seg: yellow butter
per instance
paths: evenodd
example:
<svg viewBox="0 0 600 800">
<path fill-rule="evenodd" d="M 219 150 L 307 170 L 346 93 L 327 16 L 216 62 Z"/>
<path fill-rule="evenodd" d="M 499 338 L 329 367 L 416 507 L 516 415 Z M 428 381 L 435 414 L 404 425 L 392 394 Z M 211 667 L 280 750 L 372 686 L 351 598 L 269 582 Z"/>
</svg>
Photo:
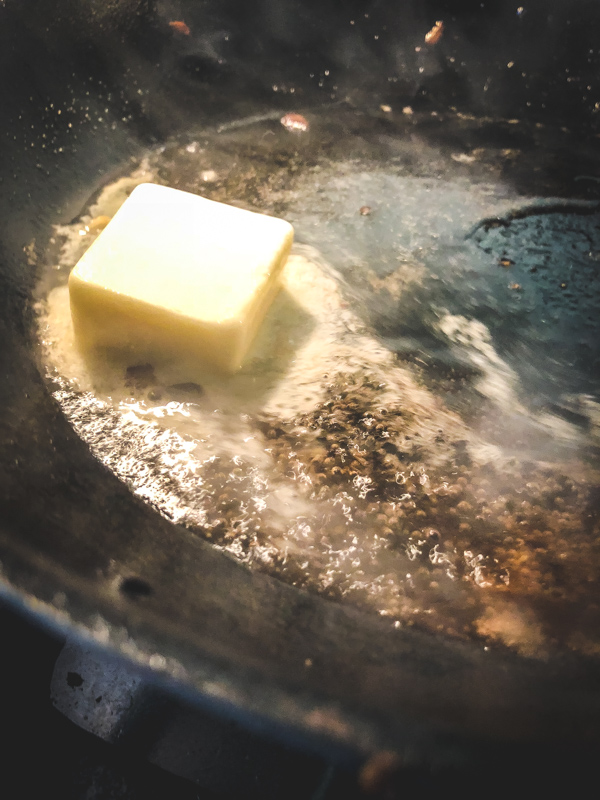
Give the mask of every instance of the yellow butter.
<svg viewBox="0 0 600 800">
<path fill-rule="evenodd" d="M 194 357 L 227 372 L 238 370 L 279 287 L 278 276 L 288 256 L 293 239 L 293 227 L 286 221 L 222 204 L 182 191 L 153 184 L 142 184 L 135 189 L 71 272 L 69 283 L 71 313 L 77 340 L 83 348 L 112 348 L 146 358 L 168 354 Z"/>
</svg>

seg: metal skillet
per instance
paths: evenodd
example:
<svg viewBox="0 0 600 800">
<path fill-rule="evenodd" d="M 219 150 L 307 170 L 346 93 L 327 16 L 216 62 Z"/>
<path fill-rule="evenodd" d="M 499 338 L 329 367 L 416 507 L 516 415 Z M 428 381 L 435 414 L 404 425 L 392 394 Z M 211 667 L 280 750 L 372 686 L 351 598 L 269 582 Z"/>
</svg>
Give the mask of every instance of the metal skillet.
<svg viewBox="0 0 600 800">
<path fill-rule="evenodd" d="M 202 92 L 191 92 L 187 83 L 173 86 L 171 69 L 151 68 L 164 36 L 151 13 L 147 29 L 110 22 L 99 37 L 86 30 L 83 46 L 72 44 L 73 22 L 57 21 L 49 38 L 20 11 L 8 9 L 2 32 L 5 73 L 15 77 L 2 86 L 2 107 L 10 124 L 1 158 L 3 179 L 1 259 L 2 303 L 2 426 L 0 554 L 3 596 L 40 620 L 93 641 L 131 661 L 188 698 L 216 704 L 247 719 L 258 718 L 301 733 L 313 741 L 333 743 L 364 753 L 386 748 L 413 753 L 416 759 L 434 763 L 478 756 L 500 746 L 598 744 L 598 672 L 595 663 L 565 656 L 541 663 L 504 652 L 487 653 L 480 645 L 454 641 L 411 630 L 391 630 L 384 620 L 321 599 L 248 570 L 146 507 L 92 457 L 50 396 L 34 359 L 30 300 L 36 278 L 35 265 L 26 263 L 22 249 L 35 237 L 42 241 L 52 222 L 73 218 L 90 192 L 148 143 L 156 142 L 189 125 L 230 119 L 232 102 L 238 112 L 272 113 L 273 107 L 259 86 L 255 102 L 236 83 L 236 69 L 223 79 L 206 51 L 185 56 L 184 69 L 204 69 Z M 52 115 L 52 102 L 82 100 L 67 121 Z M 132 71 L 143 94 L 132 91 Z M 339 21 L 332 11 L 329 26 Z M 77 140 L 70 137 L 75 123 Z"/>
</svg>

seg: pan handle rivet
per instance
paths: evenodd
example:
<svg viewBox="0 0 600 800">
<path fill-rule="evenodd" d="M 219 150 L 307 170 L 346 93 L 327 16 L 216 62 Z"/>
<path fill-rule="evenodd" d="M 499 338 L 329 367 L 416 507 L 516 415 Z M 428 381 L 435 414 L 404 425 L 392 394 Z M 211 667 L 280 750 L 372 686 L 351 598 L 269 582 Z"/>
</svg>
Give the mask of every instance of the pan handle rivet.
<svg viewBox="0 0 600 800">
<path fill-rule="evenodd" d="M 122 580 L 119 587 L 121 592 L 129 599 L 136 600 L 140 598 L 147 597 L 153 594 L 153 589 L 147 581 L 135 576 L 130 576 Z"/>
</svg>

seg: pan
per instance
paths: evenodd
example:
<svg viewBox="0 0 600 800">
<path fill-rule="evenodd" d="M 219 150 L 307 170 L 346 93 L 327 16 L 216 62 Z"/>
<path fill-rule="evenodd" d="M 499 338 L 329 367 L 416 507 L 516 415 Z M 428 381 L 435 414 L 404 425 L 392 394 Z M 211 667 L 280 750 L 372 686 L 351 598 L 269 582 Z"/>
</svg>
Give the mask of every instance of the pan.
<svg viewBox="0 0 600 800">
<path fill-rule="evenodd" d="M 591 266 L 597 232 L 597 9 L 590 3 L 544 2 L 518 8 L 506 3 L 298 3 L 291 0 L 248 4 L 121 2 L 7 2 L 0 7 L 2 48 L 1 249 L 2 325 L 0 562 L 3 597 L 35 618 L 120 655 L 184 696 L 319 742 L 365 754 L 388 748 L 427 764 L 478 758 L 507 747 L 592 748 L 598 741 L 599 685 L 594 647 L 577 647 L 563 634 L 538 652 L 485 634 L 469 638 L 398 620 L 282 581 L 265 569 L 254 570 L 142 499 L 132 484 L 106 465 L 78 430 L 43 368 L 37 315 L 47 276 L 45 257 L 57 226 L 75 224 L 108 184 L 137 169 L 149 152 L 164 171 L 162 181 L 222 199 L 207 174 L 193 176 L 171 154 L 212 147 L 233 177 L 221 186 L 231 202 L 293 216 L 298 238 L 343 271 L 339 245 L 348 229 L 339 209 L 367 222 L 384 196 L 390 213 L 411 215 L 401 196 L 414 177 L 427 192 L 411 199 L 441 227 L 457 197 L 445 197 L 442 212 L 430 195 L 449 169 L 463 199 L 483 189 L 471 170 L 478 157 L 507 191 L 500 205 L 489 203 L 459 219 L 464 242 L 493 260 L 502 281 L 536 225 L 536 246 L 554 252 L 539 231 L 552 214 L 576 217 L 588 238 Z M 570 307 L 578 350 L 566 363 L 556 337 L 518 338 L 529 394 L 580 432 L 577 454 L 585 450 L 586 468 L 596 459 L 592 419 L 582 411 L 581 397 L 595 403 L 597 350 L 579 323 L 587 313 L 592 326 L 599 281 L 593 269 L 586 276 L 587 308 L 576 293 Z M 421 383 L 441 389 L 436 370 L 442 362 L 464 375 L 483 374 L 466 356 L 449 366 L 425 334 L 415 308 L 442 303 L 464 318 L 481 299 L 476 281 L 467 280 L 468 292 L 431 281 L 414 294 L 402 326 L 394 303 L 383 306 L 364 288 L 365 248 L 373 250 L 377 236 L 361 235 L 362 259 L 346 282 L 348 301 L 400 362 L 419 371 Z M 485 420 L 501 440 L 509 418 L 515 461 L 573 460 L 573 451 L 546 432 L 541 438 L 507 409 Z M 315 166 L 331 178 L 343 160 L 364 164 L 375 158 L 405 182 L 372 182 L 367 204 L 352 175 L 335 186 L 338 205 L 323 181 L 316 185 Z M 588 614 L 586 636 L 594 626 L 594 559 L 575 607 L 552 603 L 545 616 L 562 630 Z M 506 317 L 489 301 L 499 353 L 514 334 L 515 320 L 537 319 L 538 308 L 523 307 Z M 586 535 L 591 553 L 598 530 L 598 487 L 589 477 L 585 502 Z M 526 288 L 524 278 L 512 277 L 511 300 Z M 254 184 L 234 170 L 255 165 Z M 579 406 L 564 399 L 576 382 Z M 310 167 L 312 178 L 287 190 Z M 269 188 L 268 175 L 276 174 L 281 183 Z M 421 248 L 419 237 L 401 247 Z M 552 309 L 552 288 L 542 288 Z"/>
</svg>

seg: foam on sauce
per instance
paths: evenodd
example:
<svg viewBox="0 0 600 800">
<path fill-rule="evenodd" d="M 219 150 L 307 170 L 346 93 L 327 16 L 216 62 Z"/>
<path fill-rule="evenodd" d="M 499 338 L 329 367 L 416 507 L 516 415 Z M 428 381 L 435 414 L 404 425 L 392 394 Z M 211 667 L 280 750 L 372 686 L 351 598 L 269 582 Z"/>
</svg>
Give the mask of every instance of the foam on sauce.
<svg viewBox="0 0 600 800">
<path fill-rule="evenodd" d="M 548 602 L 579 603 L 581 582 L 594 575 L 597 562 L 595 539 L 581 535 L 595 480 L 578 461 L 563 464 L 559 472 L 550 464 L 515 463 L 500 447 L 477 435 L 380 342 L 354 312 L 340 289 L 340 277 L 313 247 L 296 244 L 282 275 L 282 287 L 239 374 L 226 378 L 197 371 L 192 363 L 130 364 L 109 353 L 92 362 L 83 360 L 74 342 L 66 281 L 70 270 L 98 232 L 93 220 L 112 215 L 138 183 L 161 178 L 147 158 L 137 171 L 106 187 L 76 224 L 56 227 L 54 267 L 45 279 L 52 285 L 39 305 L 41 356 L 54 393 L 71 423 L 97 457 L 162 514 L 250 565 L 300 586 L 374 610 L 398 627 L 412 624 L 437 632 L 501 643 L 527 656 L 540 656 L 556 645 L 595 653 L 592 618 L 584 630 L 553 629 Z M 480 375 L 481 391 L 497 395 L 513 412 L 519 405 L 515 375 L 494 350 L 484 325 L 450 314 L 440 315 L 440 330 L 466 348 Z M 403 264 L 385 280 L 371 274 L 373 289 L 401 292 L 407 281 L 420 280 L 420 264 Z M 556 580 L 556 564 L 567 561 L 572 574 Z"/>
</svg>

